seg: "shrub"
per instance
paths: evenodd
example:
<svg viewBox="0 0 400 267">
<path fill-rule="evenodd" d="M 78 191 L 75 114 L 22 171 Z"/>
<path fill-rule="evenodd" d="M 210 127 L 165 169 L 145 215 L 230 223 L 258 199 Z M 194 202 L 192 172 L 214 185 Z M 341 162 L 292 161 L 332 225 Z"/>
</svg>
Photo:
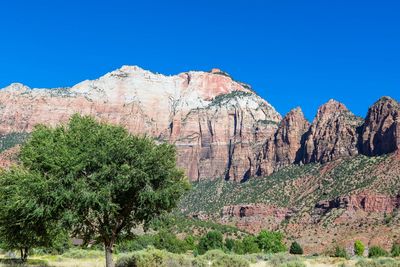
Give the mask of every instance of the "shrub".
<svg viewBox="0 0 400 267">
<path fill-rule="evenodd" d="M 298 256 L 282 253 L 276 253 L 278 254 L 274 254 L 267 256 L 266 261 L 267 261 L 269 265 L 267 266 L 280 267 L 303 267 L 307 266 L 302 262 L 302 259 Z"/>
<path fill-rule="evenodd" d="M 272 232 L 264 230 L 265 231 L 261 231 L 257 237 L 257 241 L 259 248 L 263 251 L 267 253 L 275 253 L 282 252 L 286 251 L 286 248 L 283 242 L 283 237 L 282 233 L 278 232 Z"/>
<path fill-rule="evenodd" d="M 198 246 L 198 253 L 203 255 L 206 251 L 214 249 L 222 249 L 223 247 L 223 238 L 222 234 L 218 231 L 210 231 L 204 236 L 200 239 Z"/>
<path fill-rule="evenodd" d="M 289 251 L 291 254 L 295 254 L 299 255 L 303 254 L 303 250 L 299 243 L 298 244 L 295 240 L 291 245 Z"/>
<path fill-rule="evenodd" d="M 137 251 L 131 254 L 120 257 L 117 261 L 115 266 L 118 267 L 171 267 L 175 266 L 192 267 L 192 259 L 183 255 L 175 254 L 160 250 L 156 249 L 148 249 L 141 251 Z"/>
<path fill-rule="evenodd" d="M 190 250 L 194 250 L 196 246 L 195 241 L 196 240 L 192 235 L 188 235 L 184 240 L 186 244 L 187 249 Z"/>
<path fill-rule="evenodd" d="M 398 243 L 393 243 L 393 245 L 391 249 L 391 255 L 394 257 L 399 257 L 400 255 L 400 244 Z"/>
<path fill-rule="evenodd" d="M 183 253 L 187 251 L 188 249 L 187 243 L 185 241 L 178 239 L 174 234 L 164 231 L 160 231 L 155 237 L 155 241 L 154 246 L 159 249 L 164 249 L 170 252 L 180 254 L 178 253 Z"/>
<path fill-rule="evenodd" d="M 235 240 L 227 238 L 225 241 L 225 248 L 229 251 L 233 251 L 233 250 L 235 246 Z"/>
<path fill-rule="evenodd" d="M 237 255 L 232 255 L 226 254 L 223 252 L 219 250 L 211 250 L 201 256 L 199 256 L 193 261 L 193 265 L 197 267 L 210 267 L 208 266 L 217 267 L 223 267 L 227 266 L 232 267 L 248 267 L 251 265 L 248 261 L 241 257 Z"/>
<path fill-rule="evenodd" d="M 382 248 L 378 246 L 372 246 L 369 250 L 369 252 L 368 257 L 373 258 L 377 257 L 381 257 L 388 256 L 388 252 Z"/>
<path fill-rule="evenodd" d="M 354 251 L 355 255 L 359 256 L 363 256 L 365 250 L 365 246 L 364 245 L 360 240 L 356 240 L 354 244 Z"/>
<path fill-rule="evenodd" d="M 144 235 L 138 236 L 135 238 L 130 240 L 122 241 L 124 242 L 119 242 L 116 247 L 116 250 L 120 252 L 129 252 L 141 250 L 145 249 L 150 246 L 154 246 L 155 242 L 155 236 L 153 235 L 146 234 Z"/>
<path fill-rule="evenodd" d="M 257 238 L 253 236 L 246 236 L 243 240 L 239 240 L 235 241 L 234 250 L 235 253 L 238 254 L 244 254 L 259 253 L 260 251 L 259 244 L 258 246 Z"/>
<path fill-rule="evenodd" d="M 343 247 L 336 246 L 335 248 L 334 255 L 332 256 L 336 257 L 349 259 L 349 256 L 346 250 L 347 249 L 341 248 Z"/>
<path fill-rule="evenodd" d="M 400 263 L 397 261 L 393 259 L 389 258 L 376 258 L 378 259 L 373 259 L 365 260 L 367 259 L 362 259 L 357 262 L 355 266 L 358 267 L 399 267 L 400 265 Z"/>
</svg>

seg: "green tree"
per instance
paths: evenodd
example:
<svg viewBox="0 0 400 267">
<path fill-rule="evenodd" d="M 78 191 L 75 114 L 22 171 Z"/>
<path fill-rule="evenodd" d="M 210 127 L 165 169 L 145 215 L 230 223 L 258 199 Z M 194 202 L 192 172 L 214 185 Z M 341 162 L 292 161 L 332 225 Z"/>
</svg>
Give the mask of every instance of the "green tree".
<svg viewBox="0 0 400 267">
<path fill-rule="evenodd" d="M 34 173 L 20 167 L 15 167 L 8 170 L 3 170 L 0 174 L 0 236 L 3 248 L 12 250 L 17 248 L 21 253 L 21 259 L 25 262 L 31 248 L 43 246 L 48 247 L 52 247 L 67 239 L 64 231 L 59 226 L 59 222 L 55 220 L 52 207 L 41 206 L 41 202 L 48 200 L 43 192 L 47 190 L 48 185 L 38 173 Z"/>
<path fill-rule="evenodd" d="M 282 252 L 286 251 L 286 247 L 284 243 L 283 242 L 283 237 L 282 233 L 278 232 L 272 232 L 264 230 L 262 231 L 261 231 L 257 237 L 257 242 L 259 246 L 259 247 L 263 252 L 270 253 L 275 253 Z"/>
<path fill-rule="evenodd" d="M 210 231 L 204 236 L 200 239 L 198 246 L 198 250 L 199 254 L 203 254 L 209 250 L 216 249 L 222 249 L 223 247 L 223 236 L 221 232 L 217 231 Z"/>
<path fill-rule="evenodd" d="M 303 250 L 301 246 L 298 242 L 294 241 L 295 242 L 292 242 L 289 250 L 290 254 L 295 254 L 299 255 L 303 254 Z"/>
<path fill-rule="evenodd" d="M 388 252 L 382 248 L 378 246 L 372 246 L 371 248 L 370 246 L 368 257 L 370 258 L 381 257 L 388 256 Z"/>
<path fill-rule="evenodd" d="M 257 242 L 257 238 L 251 235 L 250 235 L 243 238 L 242 242 L 244 249 L 244 253 L 249 254 L 253 253 L 257 253 L 260 252 L 260 249 Z"/>
<path fill-rule="evenodd" d="M 364 245 L 360 240 L 356 240 L 354 244 L 354 251 L 355 255 L 359 256 L 363 256 L 365 250 L 365 246 Z"/>
<path fill-rule="evenodd" d="M 152 219 L 175 208 L 180 197 L 189 187 L 182 170 L 176 168 L 176 152 L 174 146 L 165 143 L 158 145 L 150 138 L 134 136 L 130 134 L 122 127 L 101 123 L 90 117 L 75 114 L 66 126 L 60 126 L 53 128 L 42 126 L 37 126 L 21 150 L 20 158 L 24 166 L 39 174 L 53 186 L 44 194 L 50 194 L 51 201 L 41 205 L 50 205 L 55 209 L 68 211 L 64 216 L 72 227 L 75 235 L 80 236 L 87 240 L 97 239 L 105 245 L 106 267 L 114 266 L 112 257 L 113 249 L 117 239 L 139 224 L 147 226 Z"/>
<path fill-rule="evenodd" d="M 393 243 L 391 250 L 391 255 L 394 257 L 399 257 L 400 255 L 400 244 L 398 243 Z"/>
<path fill-rule="evenodd" d="M 178 254 L 186 252 L 188 250 L 188 246 L 186 242 L 183 240 L 178 239 L 173 233 L 168 232 L 164 230 L 165 231 L 160 231 L 155 237 L 155 247 L 159 249 L 164 249 L 170 252 Z"/>
</svg>

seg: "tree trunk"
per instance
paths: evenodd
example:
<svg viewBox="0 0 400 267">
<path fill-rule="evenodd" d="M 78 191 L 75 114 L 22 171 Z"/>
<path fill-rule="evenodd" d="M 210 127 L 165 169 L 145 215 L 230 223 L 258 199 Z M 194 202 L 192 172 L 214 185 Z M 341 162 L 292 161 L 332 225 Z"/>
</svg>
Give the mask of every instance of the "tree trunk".
<svg viewBox="0 0 400 267">
<path fill-rule="evenodd" d="M 113 245 L 111 244 L 107 244 L 109 245 L 105 245 L 105 251 L 106 263 L 106 267 L 114 267 L 113 256 L 112 258 L 113 250 Z"/>
<path fill-rule="evenodd" d="M 21 250 L 22 254 L 22 259 L 25 263 L 27 261 L 28 255 L 28 250 L 30 249 L 27 248 L 23 248 L 25 249 Z"/>
</svg>

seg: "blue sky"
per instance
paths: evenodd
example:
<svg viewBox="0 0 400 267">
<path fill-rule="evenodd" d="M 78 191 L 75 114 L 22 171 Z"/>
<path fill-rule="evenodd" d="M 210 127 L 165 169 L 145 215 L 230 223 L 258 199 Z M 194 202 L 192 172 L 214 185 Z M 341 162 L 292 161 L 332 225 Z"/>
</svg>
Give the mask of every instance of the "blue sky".
<svg viewBox="0 0 400 267">
<path fill-rule="evenodd" d="M 400 100 L 400 1 L 354 1 L 350 0 L 286 1 L 217 0 L 187 1 L 138 1 L 118 0 L 108 1 L 14 0 L 0 2 L 0 88 L 17 81 L 32 87 L 48 87 L 71 86 L 85 79 L 93 79 L 123 65 L 137 65 L 155 72 L 170 74 L 191 70 L 208 70 L 216 66 L 231 74 L 235 79 L 251 84 L 258 93 L 284 114 L 296 106 L 301 106 L 308 119 L 312 120 L 318 107 L 331 98 L 342 101 L 357 115 L 364 116 L 369 106 L 382 95 L 389 95 Z"/>
</svg>

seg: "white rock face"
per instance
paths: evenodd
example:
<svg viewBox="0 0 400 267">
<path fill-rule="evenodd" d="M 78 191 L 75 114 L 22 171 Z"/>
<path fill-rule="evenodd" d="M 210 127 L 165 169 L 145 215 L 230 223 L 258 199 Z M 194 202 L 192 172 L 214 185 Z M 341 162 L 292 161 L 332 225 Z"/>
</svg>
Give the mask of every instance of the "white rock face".
<svg viewBox="0 0 400 267">
<path fill-rule="evenodd" d="M 257 172 L 257 152 L 268 137 L 273 134 L 281 117 L 272 106 L 255 94 L 248 86 L 237 82 L 220 70 L 214 70 L 210 73 L 193 71 L 172 76 L 166 76 L 147 71 L 135 66 L 124 66 L 95 80 L 86 80 L 70 88 L 46 89 L 32 89 L 20 84 L 13 84 L 0 91 L 0 133 L 31 131 L 34 125 L 40 123 L 55 125 L 66 121 L 75 112 L 94 116 L 104 121 L 123 125 L 136 134 L 148 134 L 160 140 L 176 143 L 179 155 L 178 162 L 186 171 L 189 177 L 193 180 L 221 177 L 228 179 L 240 180 Z"/>
</svg>

